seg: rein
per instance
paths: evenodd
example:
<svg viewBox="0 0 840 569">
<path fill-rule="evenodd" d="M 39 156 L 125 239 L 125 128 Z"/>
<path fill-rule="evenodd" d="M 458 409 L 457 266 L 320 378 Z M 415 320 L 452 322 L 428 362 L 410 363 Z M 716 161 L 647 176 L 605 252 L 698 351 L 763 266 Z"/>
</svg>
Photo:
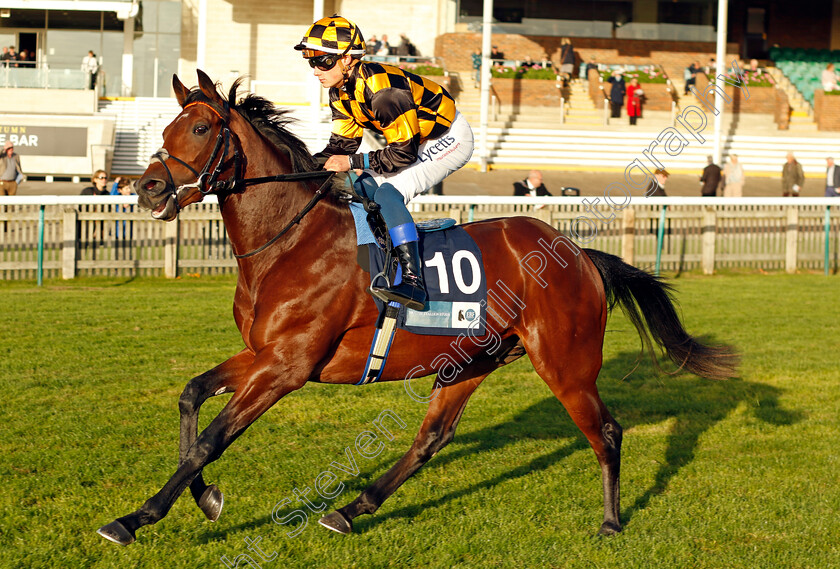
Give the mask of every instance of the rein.
<svg viewBox="0 0 840 569">
<path fill-rule="evenodd" d="M 320 171 L 316 172 L 308 172 L 288 174 L 284 174 L 260 178 L 254 178 L 239 180 L 247 185 L 252 184 L 264 183 L 270 181 L 287 181 L 308 179 L 327 176 L 326 180 L 320 186 L 313 197 L 295 217 L 277 234 L 266 243 L 254 250 L 243 254 L 238 254 L 234 253 L 234 257 L 238 259 L 246 258 L 257 254 L 264 250 L 275 242 L 287 232 L 295 225 L 299 223 L 302 219 L 326 194 L 325 189 L 335 173 L 330 171 Z"/>
<path fill-rule="evenodd" d="M 218 180 L 231 144 L 231 132 L 227 125 L 227 121 L 211 106 L 202 102 L 195 102 L 185 107 L 200 104 L 208 107 L 223 121 L 212 152 L 200 173 L 185 161 L 171 154 L 164 148 L 159 149 L 151 158 L 160 162 L 166 171 L 171 186 L 175 187 L 174 179 L 166 160 L 171 158 L 188 169 L 196 178 L 195 182 L 176 187 L 174 192 L 175 206 L 179 212 L 178 195 L 184 189 L 194 188 L 204 195 L 224 190 L 233 190 L 239 186 L 256 185 L 271 182 L 285 182 L 326 178 L 311 199 L 280 232 L 263 245 L 252 251 L 242 254 L 233 253 L 236 259 L 246 258 L 258 254 L 274 243 L 302 219 L 326 194 L 325 189 L 336 172 L 322 170 L 316 171 L 288 173 L 254 178 L 241 178 L 241 164 L 239 151 L 233 143 L 234 172 L 232 178 L 225 180 Z M 222 147 L 224 146 L 215 168 L 211 174 L 210 169 Z"/>
</svg>

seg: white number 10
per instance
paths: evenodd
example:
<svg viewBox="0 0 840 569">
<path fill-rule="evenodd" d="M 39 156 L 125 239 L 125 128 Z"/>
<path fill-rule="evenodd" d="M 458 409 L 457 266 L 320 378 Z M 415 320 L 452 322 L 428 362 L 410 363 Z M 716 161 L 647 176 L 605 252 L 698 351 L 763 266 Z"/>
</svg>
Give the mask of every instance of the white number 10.
<svg viewBox="0 0 840 569">
<path fill-rule="evenodd" d="M 471 294 L 475 292 L 479 289 L 481 280 L 480 273 L 480 265 L 476 257 L 472 252 L 464 250 L 459 250 L 452 257 L 452 271 L 455 284 L 460 291 L 465 294 Z M 437 269 L 439 278 L 439 290 L 444 294 L 448 294 L 450 290 L 447 270 L 445 261 L 442 252 L 438 251 L 430 260 L 425 261 L 425 265 Z M 472 274 L 472 282 L 469 284 L 465 283 L 461 267 L 464 260 L 468 262 L 470 266 Z"/>
</svg>

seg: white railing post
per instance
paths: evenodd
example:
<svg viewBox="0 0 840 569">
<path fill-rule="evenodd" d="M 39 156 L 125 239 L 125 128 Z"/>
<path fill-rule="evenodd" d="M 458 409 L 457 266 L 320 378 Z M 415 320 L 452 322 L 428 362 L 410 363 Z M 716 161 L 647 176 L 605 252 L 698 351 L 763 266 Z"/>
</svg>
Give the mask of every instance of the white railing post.
<svg viewBox="0 0 840 569">
<path fill-rule="evenodd" d="M 63 213 L 62 240 L 62 278 L 66 280 L 75 278 L 76 274 L 77 244 L 77 224 L 78 214 L 76 208 L 66 208 Z"/>
<path fill-rule="evenodd" d="M 707 207 L 704 211 L 701 232 L 702 230 L 702 248 L 701 261 L 703 274 L 710 275 L 714 273 L 715 263 L 716 227 L 716 211 L 711 207 Z"/>
<path fill-rule="evenodd" d="M 176 278 L 178 275 L 178 251 L 180 223 L 180 217 L 174 220 L 166 223 L 164 234 L 165 243 L 164 244 L 164 273 L 166 278 Z"/>
<path fill-rule="evenodd" d="M 787 208 L 786 223 L 786 236 L 785 259 L 785 269 L 788 274 L 794 274 L 797 268 L 799 209 L 795 206 L 791 206 Z"/>
<path fill-rule="evenodd" d="M 626 207 L 623 212 L 622 221 L 622 241 L 621 258 L 628 264 L 633 265 L 635 260 L 635 227 L 636 213 L 634 207 Z"/>
</svg>

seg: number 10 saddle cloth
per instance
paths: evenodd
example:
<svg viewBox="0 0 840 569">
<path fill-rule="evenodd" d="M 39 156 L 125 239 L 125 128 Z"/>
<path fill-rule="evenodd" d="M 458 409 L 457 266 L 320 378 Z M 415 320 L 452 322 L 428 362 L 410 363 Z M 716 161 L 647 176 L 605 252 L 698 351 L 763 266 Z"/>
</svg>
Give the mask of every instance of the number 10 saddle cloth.
<svg viewBox="0 0 840 569">
<path fill-rule="evenodd" d="M 480 249 L 470 235 L 452 220 L 448 219 L 416 224 L 420 237 L 419 248 L 427 294 L 426 308 L 421 311 L 413 310 L 392 302 L 386 306 L 378 299 L 374 299 L 380 311 L 380 315 L 368 364 L 368 370 L 360 383 L 368 383 L 376 380 L 383 369 L 395 328 L 402 328 L 412 333 L 422 335 L 444 335 L 457 336 L 468 332 L 474 336 L 481 336 L 485 334 L 487 286 Z M 359 204 L 351 204 L 357 231 L 357 245 L 368 248 L 368 269 L 373 279 L 394 278 L 397 270 L 396 260 L 392 259 L 387 271 L 384 264 L 391 258 L 379 245 L 368 225 L 366 211 Z M 368 372 L 375 372 L 375 378 L 367 378 Z"/>
</svg>

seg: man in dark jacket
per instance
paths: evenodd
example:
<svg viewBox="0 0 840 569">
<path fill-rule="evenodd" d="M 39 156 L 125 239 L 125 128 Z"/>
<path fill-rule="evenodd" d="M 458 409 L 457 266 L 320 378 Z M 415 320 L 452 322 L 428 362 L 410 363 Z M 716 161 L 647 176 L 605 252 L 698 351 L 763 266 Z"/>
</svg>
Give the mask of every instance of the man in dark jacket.
<svg viewBox="0 0 840 569">
<path fill-rule="evenodd" d="M 543 182 L 543 178 L 541 172 L 538 170 L 532 170 L 526 179 L 514 183 L 514 196 L 525 197 L 530 197 L 553 196 L 547 190 Z"/>
<path fill-rule="evenodd" d="M 611 85 L 610 91 L 611 117 L 614 118 L 620 118 L 621 114 L 621 109 L 624 103 L 624 99 L 626 88 L 622 73 L 616 69 L 612 74 L 608 81 Z"/>
<path fill-rule="evenodd" d="M 825 197 L 837 197 L 840 193 L 840 167 L 835 167 L 833 156 L 826 159 L 827 163 L 826 178 Z"/>
<path fill-rule="evenodd" d="M 656 169 L 654 172 L 654 178 L 645 190 L 645 197 L 667 197 L 664 187 L 670 174 L 665 169 Z"/>
<path fill-rule="evenodd" d="M 714 164 L 713 156 L 709 155 L 707 158 L 708 164 L 704 169 L 700 181 L 702 184 L 701 195 L 704 197 L 715 197 L 716 193 L 721 181 L 721 169 L 718 165 Z"/>
</svg>

